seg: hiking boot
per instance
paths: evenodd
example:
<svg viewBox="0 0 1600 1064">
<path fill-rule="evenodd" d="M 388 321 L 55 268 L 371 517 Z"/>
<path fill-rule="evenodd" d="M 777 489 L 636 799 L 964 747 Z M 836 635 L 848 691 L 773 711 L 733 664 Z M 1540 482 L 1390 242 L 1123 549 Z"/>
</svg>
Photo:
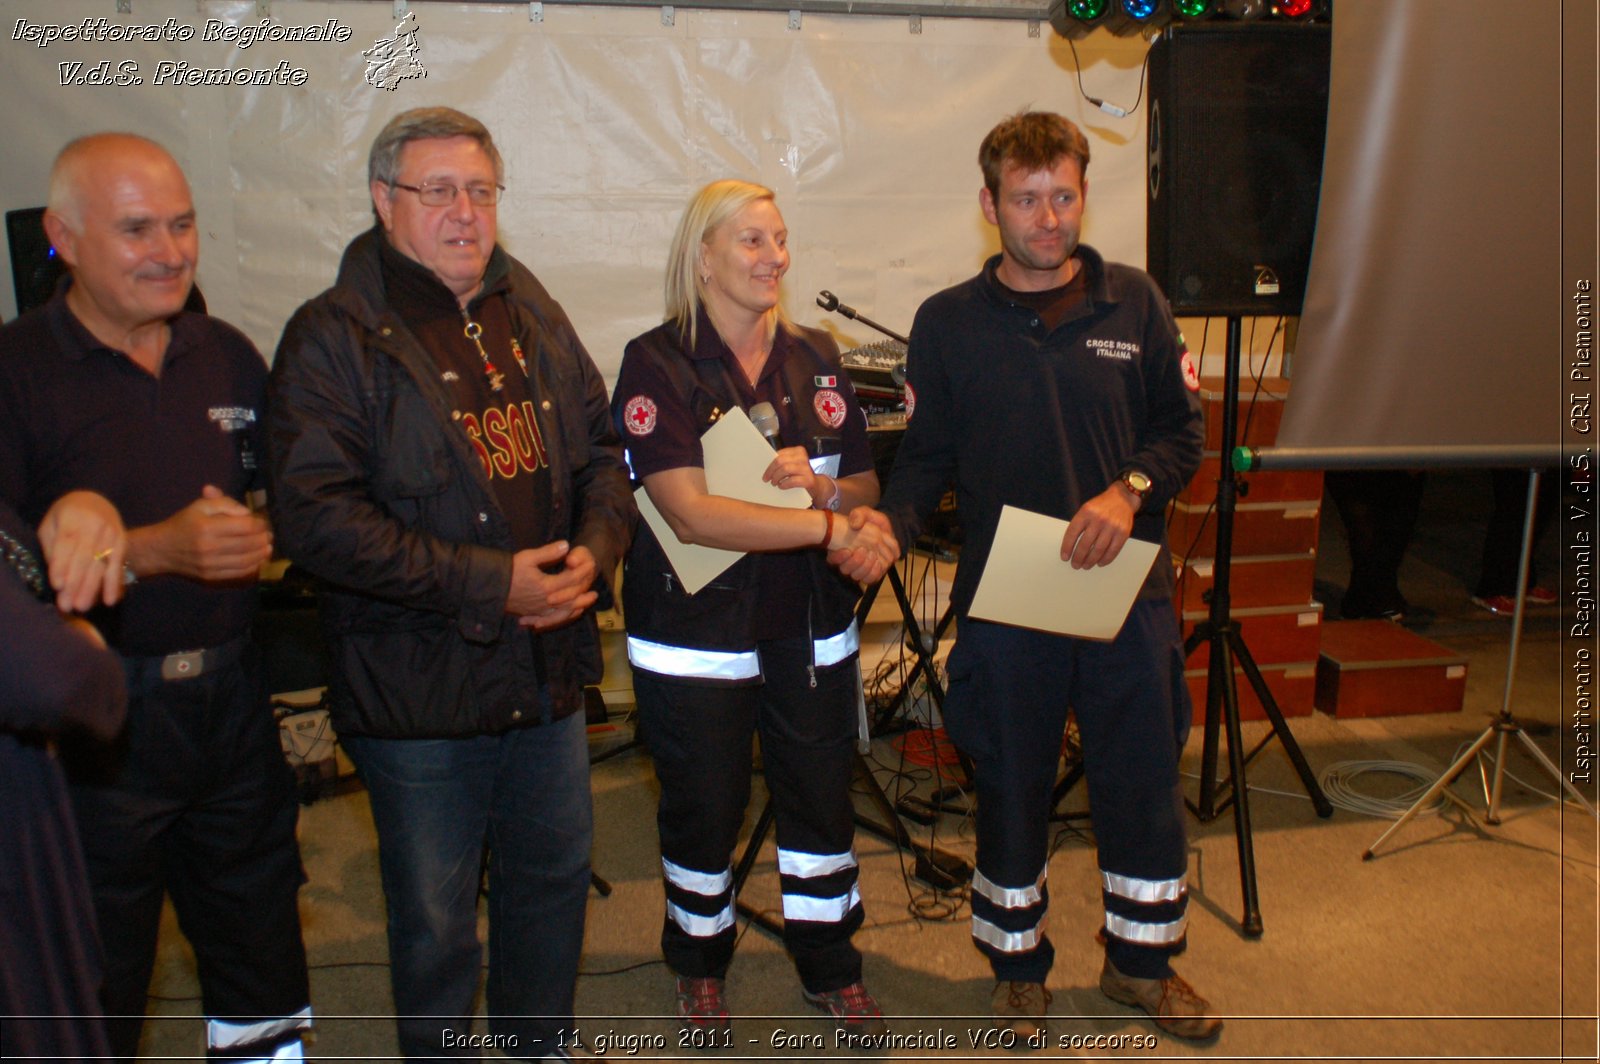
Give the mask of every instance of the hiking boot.
<svg viewBox="0 0 1600 1064">
<path fill-rule="evenodd" d="M 888 1028 L 879 1005 L 860 981 L 839 989 L 821 993 L 803 992 L 805 1000 L 813 1006 L 826 1012 L 839 1021 L 842 1029 L 849 1034 L 859 1036 L 878 1036 L 887 1032 Z"/>
<path fill-rule="evenodd" d="M 677 1014 L 683 1028 L 723 1032 L 731 1028 L 731 1017 L 724 993 L 724 980 L 715 977 L 695 978 L 678 975 L 676 979 L 676 996 Z"/>
<path fill-rule="evenodd" d="M 1048 1028 L 1045 1017 L 1053 997 L 1042 982 L 1002 981 L 997 982 L 991 995 L 991 1013 L 997 1028 L 1011 1031 L 1020 1039 L 1042 1040 L 1048 1037 Z"/>
<path fill-rule="evenodd" d="M 1185 980 L 1175 974 L 1160 979 L 1138 978 L 1124 975 L 1106 958 L 1100 981 L 1101 992 L 1115 1002 L 1141 1009 L 1155 1020 L 1158 1027 L 1170 1034 L 1189 1040 L 1202 1041 L 1214 1038 L 1222 1028 L 1222 1021 L 1211 1015 L 1209 1002 L 1199 996 Z"/>
</svg>

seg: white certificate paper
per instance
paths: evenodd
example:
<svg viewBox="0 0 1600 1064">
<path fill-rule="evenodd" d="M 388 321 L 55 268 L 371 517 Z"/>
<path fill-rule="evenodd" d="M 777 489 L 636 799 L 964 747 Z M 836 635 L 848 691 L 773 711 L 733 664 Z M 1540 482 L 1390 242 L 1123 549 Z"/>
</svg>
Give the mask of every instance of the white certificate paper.
<svg viewBox="0 0 1600 1064">
<path fill-rule="evenodd" d="M 810 494 L 802 488 L 781 489 L 761 479 L 772 460 L 773 449 L 741 408 L 734 408 L 723 415 L 701 438 L 708 493 L 760 504 L 789 508 L 805 508 L 811 506 Z M 681 543 L 642 486 L 635 491 L 639 512 L 658 540 L 686 592 L 692 596 L 744 556 L 745 552 Z"/>
<path fill-rule="evenodd" d="M 1009 506 L 1003 508 L 993 543 L 969 612 L 975 618 L 1060 634 L 1100 640 L 1112 640 L 1120 630 L 1158 552 L 1158 544 L 1129 538 L 1113 563 L 1080 571 L 1059 557 L 1069 522 Z"/>
</svg>

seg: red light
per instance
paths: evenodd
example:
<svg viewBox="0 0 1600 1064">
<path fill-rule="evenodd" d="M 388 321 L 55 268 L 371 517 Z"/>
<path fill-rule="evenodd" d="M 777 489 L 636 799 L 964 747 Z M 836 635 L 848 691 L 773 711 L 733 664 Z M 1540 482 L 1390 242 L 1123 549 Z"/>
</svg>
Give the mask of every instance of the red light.
<svg viewBox="0 0 1600 1064">
<path fill-rule="evenodd" d="M 1274 12 L 1280 17 L 1290 19 L 1302 18 L 1310 14 L 1314 5 L 1314 0 L 1278 0 L 1274 5 Z"/>
</svg>

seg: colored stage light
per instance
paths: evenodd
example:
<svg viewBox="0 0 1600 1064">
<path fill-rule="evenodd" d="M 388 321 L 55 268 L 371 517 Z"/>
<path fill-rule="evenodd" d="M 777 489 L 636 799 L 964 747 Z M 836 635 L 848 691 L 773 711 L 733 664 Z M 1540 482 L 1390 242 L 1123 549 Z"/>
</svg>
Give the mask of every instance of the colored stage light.
<svg viewBox="0 0 1600 1064">
<path fill-rule="evenodd" d="M 1172 21 L 1172 10 L 1167 0 L 1120 0 L 1108 16 L 1104 24 L 1111 33 L 1118 36 L 1144 35 L 1151 38 Z"/>
<path fill-rule="evenodd" d="M 1108 8 L 1110 0 L 1066 0 L 1064 6 L 1067 15 L 1082 22 L 1092 22 L 1104 16 Z"/>
<path fill-rule="evenodd" d="M 1110 6 L 1110 0 L 1056 0 L 1051 9 L 1049 20 L 1054 30 L 1062 36 L 1071 39 L 1080 39 L 1102 22 Z"/>
</svg>

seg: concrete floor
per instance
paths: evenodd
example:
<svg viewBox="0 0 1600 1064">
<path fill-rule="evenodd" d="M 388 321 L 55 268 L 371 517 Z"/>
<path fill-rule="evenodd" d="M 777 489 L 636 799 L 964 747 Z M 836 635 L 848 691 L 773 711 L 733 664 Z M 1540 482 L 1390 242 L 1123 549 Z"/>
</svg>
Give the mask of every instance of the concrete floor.
<svg viewBox="0 0 1600 1064">
<path fill-rule="evenodd" d="M 1453 791 L 1477 809 L 1470 817 L 1454 807 L 1410 821 L 1370 862 L 1360 858 L 1390 822 L 1343 810 L 1319 819 L 1276 741 L 1248 767 L 1262 936 L 1242 936 L 1240 861 L 1230 814 L 1205 823 L 1190 818 L 1190 945 L 1177 967 L 1229 1019 L 1218 1042 L 1197 1048 L 1160 1034 L 1136 1013 L 1109 1002 L 1097 992 L 1099 899 L 1092 845 L 1082 821 L 1059 825 L 1051 868 L 1050 930 L 1057 947 L 1051 1043 L 1033 1059 L 1203 1056 L 1218 1059 L 1595 1059 L 1597 1055 L 1597 907 L 1600 833 L 1582 809 L 1551 798 L 1555 785 L 1513 741 L 1500 825 L 1485 825 L 1475 770 L 1458 780 Z M 1483 730 L 1502 702 L 1509 625 L 1466 602 L 1488 495 L 1486 474 L 1432 474 L 1417 537 L 1402 572 L 1402 585 L 1428 635 L 1468 657 L 1467 707 L 1460 713 L 1345 720 L 1318 713 L 1288 722 L 1315 772 L 1344 761 L 1406 762 L 1431 779 Z M 653 1059 L 700 1055 L 679 1047 L 668 976 L 656 953 L 662 905 L 653 818 L 656 789 L 648 756 L 635 751 L 599 764 L 592 775 L 597 818 L 594 867 L 615 889 L 592 899 L 578 1000 L 582 1034 L 607 1057 Z M 1014 1056 L 1017 1051 L 986 1046 L 989 971 L 970 943 L 965 899 L 935 892 L 908 876 L 909 860 L 897 848 L 865 832 L 857 834 L 867 924 L 859 935 L 868 984 L 884 1006 L 902 1046 L 879 1056 L 941 1060 Z M 318 1029 L 307 1055 L 322 1059 L 386 1059 L 394 1053 L 381 894 L 365 793 L 354 790 L 302 808 L 301 840 L 309 881 L 301 896 Z M 759 928 L 745 930 L 729 977 L 735 1044 L 720 1059 L 808 1059 L 865 1054 L 832 1046 L 831 1029 L 806 1008 L 783 947 Z M 1572 640 L 1556 607 L 1529 615 L 1512 706 L 1538 746 L 1569 770 L 1574 763 Z M 146 1051 L 169 1060 L 202 1054 L 193 961 L 168 912 L 147 1028 Z M 1324 514 L 1317 581 L 1332 620 L 1348 564 L 1338 523 Z M 908 778 L 891 737 L 874 743 L 875 775 L 889 791 L 931 789 L 927 771 Z M 769 842 L 741 897 L 760 910 L 779 908 L 775 859 Z M 972 853 L 971 823 L 956 813 L 911 832 L 955 853 Z M 1398 776 L 1368 773 L 1353 784 L 1386 798 L 1414 785 Z M 1551 578 L 1563 553 L 1557 528 L 1539 553 Z M 627 724 L 590 740 L 596 753 L 628 737 Z M 1187 772 L 1198 773 L 1201 732 L 1197 728 L 1184 758 Z M 1244 724 L 1247 750 L 1266 726 Z M 1063 802 L 1070 811 L 1084 805 L 1081 788 Z"/>
</svg>

